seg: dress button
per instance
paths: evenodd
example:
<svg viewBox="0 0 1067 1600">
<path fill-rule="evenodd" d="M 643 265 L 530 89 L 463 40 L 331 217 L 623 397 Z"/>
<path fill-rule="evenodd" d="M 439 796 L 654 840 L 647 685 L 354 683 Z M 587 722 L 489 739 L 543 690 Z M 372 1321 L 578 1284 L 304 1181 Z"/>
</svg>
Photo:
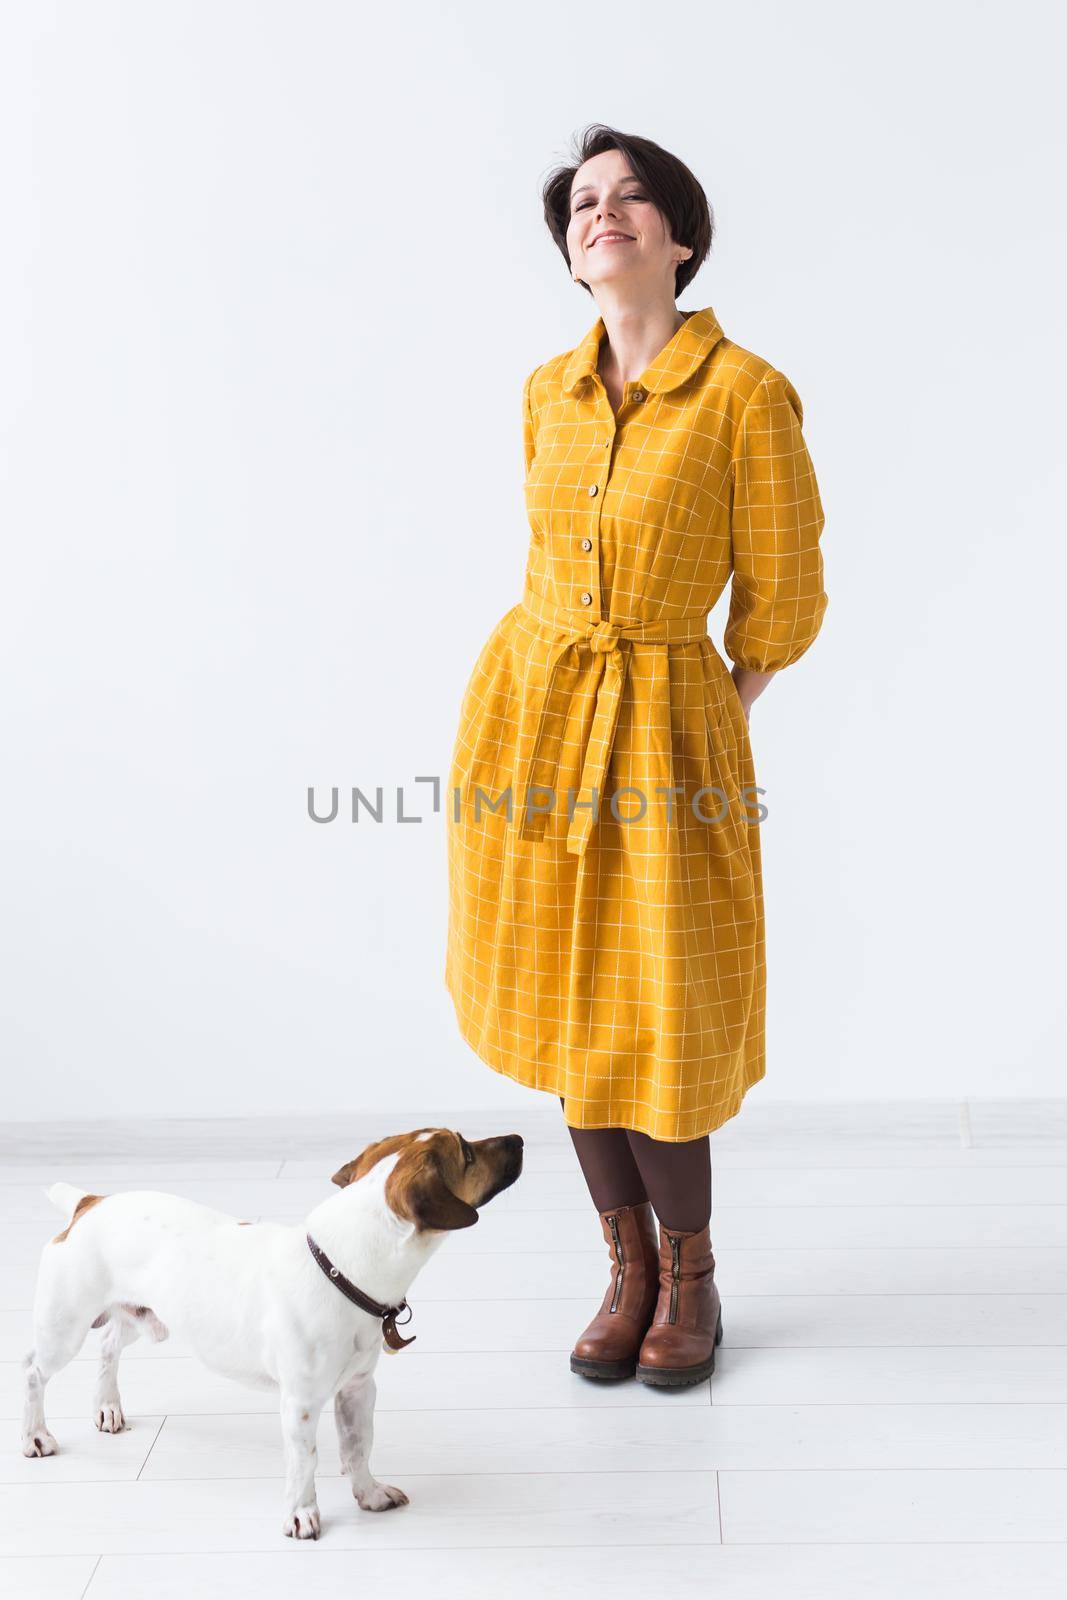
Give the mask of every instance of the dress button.
<svg viewBox="0 0 1067 1600">
<path fill-rule="evenodd" d="M 595 496 L 598 492 L 598 485 L 594 484 L 591 484 L 588 489 L 588 494 L 591 496 Z"/>
<path fill-rule="evenodd" d="M 645 393 L 646 392 L 639 388 L 634 390 L 632 397 L 635 402 L 639 402 L 643 401 L 645 397 Z"/>
<path fill-rule="evenodd" d="M 592 542 L 590 538 L 586 537 L 581 540 L 581 548 L 585 551 L 590 551 L 592 547 Z"/>
<path fill-rule="evenodd" d="M 587 591 L 583 591 L 580 596 L 581 603 L 584 605 L 589 605 L 592 601 L 592 597 L 591 593 Z"/>
</svg>

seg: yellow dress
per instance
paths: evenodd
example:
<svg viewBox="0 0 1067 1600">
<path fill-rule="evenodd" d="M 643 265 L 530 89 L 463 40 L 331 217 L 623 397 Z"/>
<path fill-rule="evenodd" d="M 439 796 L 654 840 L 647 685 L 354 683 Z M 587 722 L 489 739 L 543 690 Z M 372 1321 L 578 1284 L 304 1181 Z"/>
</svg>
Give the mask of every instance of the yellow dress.
<svg viewBox="0 0 1067 1600">
<path fill-rule="evenodd" d="M 576 347 L 537 366 L 523 385 L 525 496 L 531 532 L 522 598 L 499 621 L 479 653 L 463 698 L 446 796 L 449 904 L 445 976 L 462 1036 L 491 1069 L 564 1099 L 563 1118 L 576 1128 L 623 1127 L 666 1141 L 687 1141 L 712 1131 L 736 1113 L 747 1089 L 765 1074 L 765 943 L 759 824 L 761 808 L 745 716 L 728 668 L 707 634 L 707 616 L 733 573 L 724 648 L 735 664 L 764 671 L 788 667 L 814 642 L 826 608 L 820 539 L 825 517 L 802 429 L 802 404 L 791 382 L 768 362 L 729 340 L 711 308 L 693 311 L 641 377 L 628 383 L 616 418 L 597 370 L 601 317 Z"/>
</svg>

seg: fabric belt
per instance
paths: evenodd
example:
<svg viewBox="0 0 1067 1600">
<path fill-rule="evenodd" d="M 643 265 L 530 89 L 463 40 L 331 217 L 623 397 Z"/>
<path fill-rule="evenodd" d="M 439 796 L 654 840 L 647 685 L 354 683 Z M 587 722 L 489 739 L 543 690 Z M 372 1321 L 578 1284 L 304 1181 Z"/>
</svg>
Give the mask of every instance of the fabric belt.
<svg viewBox="0 0 1067 1600">
<path fill-rule="evenodd" d="M 584 853 L 596 817 L 584 797 L 589 794 L 599 809 L 610 760 L 634 642 L 657 644 L 688 643 L 707 637 L 707 614 L 642 623 L 615 623 L 605 620 L 581 622 L 573 612 L 557 606 L 525 587 L 521 606 L 535 621 L 565 634 L 549 656 L 546 687 L 535 715 L 533 738 L 527 751 L 520 752 L 516 785 L 518 808 L 517 831 L 520 839 L 543 840 L 548 811 L 530 809 L 534 790 L 549 790 L 553 811 L 562 804 L 557 788 L 560 753 L 572 688 L 581 671 L 580 648 L 587 643 L 599 665 L 594 714 L 582 761 L 579 796 L 584 800 L 567 826 L 566 850 L 579 856 Z"/>
</svg>

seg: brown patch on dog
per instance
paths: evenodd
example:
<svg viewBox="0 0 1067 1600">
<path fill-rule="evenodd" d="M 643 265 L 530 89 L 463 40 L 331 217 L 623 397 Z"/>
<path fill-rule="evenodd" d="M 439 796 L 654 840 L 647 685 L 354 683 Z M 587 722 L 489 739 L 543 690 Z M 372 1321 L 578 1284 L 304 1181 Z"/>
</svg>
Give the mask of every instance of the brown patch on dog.
<svg viewBox="0 0 1067 1600">
<path fill-rule="evenodd" d="M 52 1242 L 63 1242 L 68 1236 L 75 1223 L 94 1205 L 107 1196 L 87 1194 L 81 1197 L 76 1204 L 73 1214 L 66 1228 L 59 1234 L 53 1237 Z"/>
<path fill-rule="evenodd" d="M 442 1130 L 432 1128 L 423 1128 L 386 1137 L 368 1145 L 357 1157 L 347 1162 L 332 1176 L 331 1181 L 339 1186 L 344 1187 L 364 1176 L 379 1160 L 400 1150 L 406 1145 L 419 1139 L 421 1134 L 433 1134 Z"/>
<path fill-rule="evenodd" d="M 484 1164 L 476 1174 L 477 1161 L 468 1164 L 461 1136 L 449 1129 L 422 1128 L 376 1141 L 336 1172 L 331 1180 L 342 1187 L 363 1177 L 380 1159 L 398 1152 L 397 1160 L 385 1183 L 385 1199 L 396 1215 L 415 1224 L 417 1231 L 453 1230 L 470 1226 L 479 1220 L 478 1210 L 472 1202 L 490 1189 Z"/>
</svg>

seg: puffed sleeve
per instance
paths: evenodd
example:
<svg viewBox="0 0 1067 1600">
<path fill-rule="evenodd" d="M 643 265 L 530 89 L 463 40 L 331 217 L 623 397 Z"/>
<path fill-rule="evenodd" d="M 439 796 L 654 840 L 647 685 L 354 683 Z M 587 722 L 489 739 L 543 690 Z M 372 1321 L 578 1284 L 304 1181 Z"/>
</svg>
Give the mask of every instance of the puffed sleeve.
<svg viewBox="0 0 1067 1600">
<path fill-rule="evenodd" d="M 533 378 L 539 368 L 535 368 L 526 378 L 523 386 L 522 419 L 525 468 L 528 474 L 534 456 L 536 436 L 531 394 Z"/>
<path fill-rule="evenodd" d="M 819 541 L 825 518 L 814 470 L 802 432 L 803 408 L 795 388 L 783 374 L 771 368 L 760 380 L 743 413 L 734 445 L 731 526 L 733 570 L 729 615 L 724 635 L 724 649 L 737 666 L 760 671 L 775 671 L 793 663 L 810 647 L 819 632 L 827 603 Z"/>
</svg>

